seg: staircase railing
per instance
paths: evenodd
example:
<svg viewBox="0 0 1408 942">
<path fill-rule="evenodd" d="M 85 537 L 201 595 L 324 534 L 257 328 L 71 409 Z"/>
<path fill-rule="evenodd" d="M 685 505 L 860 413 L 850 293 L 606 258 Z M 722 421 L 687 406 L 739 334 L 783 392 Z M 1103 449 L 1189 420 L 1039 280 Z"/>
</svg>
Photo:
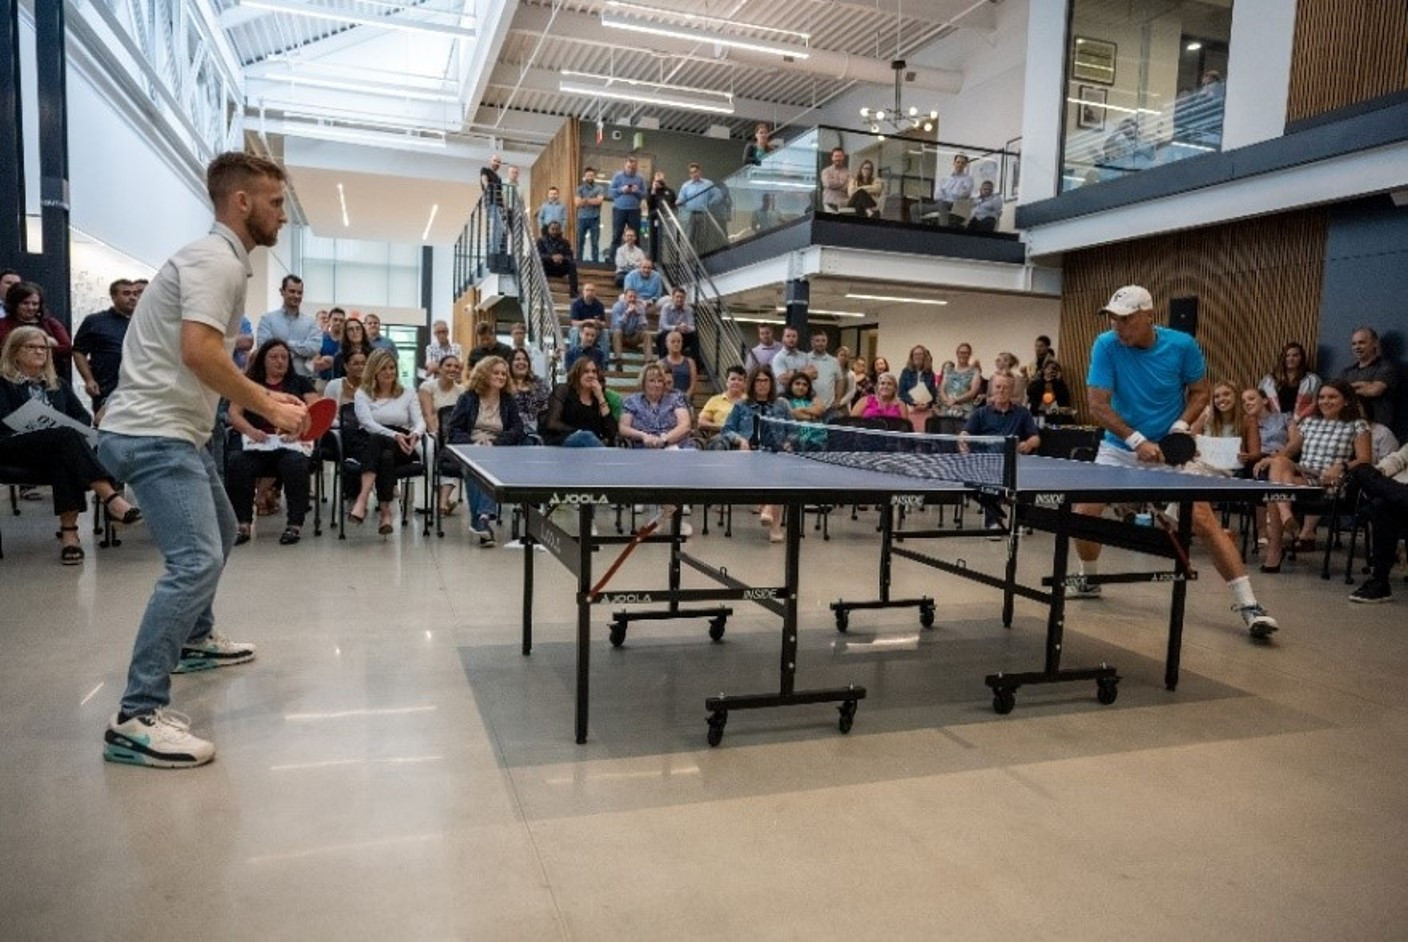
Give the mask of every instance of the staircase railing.
<svg viewBox="0 0 1408 942">
<path fill-rule="evenodd" d="M 710 275 L 701 262 L 690 236 L 673 210 L 662 202 L 658 209 L 658 225 L 656 230 L 661 240 L 658 262 L 665 280 L 672 287 L 683 287 L 693 309 L 700 350 L 705 370 L 718 386 L 729 366 L 746 366 L 747 344 L 737 324 L 731 317 L 727 307 Z M 695 217 L 710 217 L 709 213 L 695 213 Z"/>
</svg>

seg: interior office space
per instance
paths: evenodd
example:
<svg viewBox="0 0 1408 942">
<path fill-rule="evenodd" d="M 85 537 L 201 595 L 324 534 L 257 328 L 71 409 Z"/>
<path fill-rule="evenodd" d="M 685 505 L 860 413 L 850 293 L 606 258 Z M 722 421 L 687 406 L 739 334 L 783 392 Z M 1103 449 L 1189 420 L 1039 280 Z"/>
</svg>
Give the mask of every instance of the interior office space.
<svg viewBox="0 0 1408 942">
<path fill-rule="evenodd" d="M 574 603 L 567 583 L 539 586 L 539 649 L 518 655 L 519 556 L 479 551 L 456 526 L 446 536 L 304 540 L 294 561 L 264 534 L 232 560 L 219 610 L 261 649 L 248 674 L 177 679 L 186 709 L 221 745 L 212 767 L 167 775 L 102 763 L 99 742 L 160 557 L 139 529 L 74 572 L 58 568 L 47 504 L 24 503 L 0 524 L 0 727 L 12 748 L 0 778 L 0 896 L 13 938 L 541 938 L 1050 937 L 1256 938 L 1401 937 L 1405 934 L 1402 599 L 1366 612 L 1309 567 L 1258 581 L 1285 625 L 1274 649 L 1253 648 L 1227 628 L 1225 600 L 1211 567 L 1191 589 L 1184 684 L 1172 695 L 1159 684 L 1161 587 L 1135 585 L 1072 613 L 1071 647 L 1122 666 L 1122 699 L 1108 709 L 1073 691 L 1028 697 L 1011 717 L 990 712 L 980 676 L 1000 663 L 1040 656 L 1038 610 L 1019 606 L 1014 632 L 998 633 L 993 595 L 899 569 L 895 591 L 941 594 L 939 629 L 925 632 L 900 615 L 856 619 L 845 637 L 832 630 L 828 602 L 874 591 L 875 516 L 832 515 L 832 540 L 805 544 L 802 666 L 839 681 L 862 675 L 872 690 L 849 736 L 803 712 L 737 722 L 719 750 L 704 745 L 702 697 L 772 671 L 776 625 L 763 611 L 739 615 L 721 646 L 674 626 L 633 628 L 629 644 L 598 656 L 593 741 L 578 747 L 568 735 Z M 575 187 L 584 166 L 648 153 L 678 190 L 693 159 L 731 191 L 734 209 L 699 259 L 740 332 L 798 317 L 897 365 L 917 343 L 946 360 L 960 341 L 1027 359 L 1036 334 L 1051 335 L 1079 395 L 1100 306 L 1120 284 L 1146 284 L 1165 318 L 1173 299 L 1196 299 L 1197 335 L 1215 375 L 1253 383 L 1286 340 L 1303 340 L 1326 377 L 1350 364 L 1349 332 L 1374 325 L 1387 356 L 1408 365 L 1404 251 L 1408 251 L 1408 15 L 1400 2 L 1311 0 L 746 2 L 698 4 L 466 0 L 389 6 L 325 0 L 8 1 L 6 207 L 2 266 L 36 276 L 73 327 L 104 305 L 110 279 L 149 275 L 210 223 L 200 170 L 215 151 L 242 146 L 289 168 L 294 212 L 278 246 L 255 255 L 247 313 L 276 309 L 283 275 L 302 275 L 310 309 L 342 304 L 415 328 L 446 318 L 463 341 L 481 319 L 506 327 L 521 313 L 481 306 L 475 279 L 459 284 L 455 244 L 480 197 L 479 170 L 494 152 L 519 169 L 528 207 Z M 924 217 L 960 151 L 1002 199 L 993 233 L 948 229 Z M 876 164 L 885 183 L 875 217 L 826 209 L 820 183 L 833 144 Z M 699 536 L 734 567 L 765 571 L 779 563 L 752 515 L 736 507 L 733 536 Z M 67 167 L 51 170 L 53 48 L 59 22 Z M 760 121 L 781 144 L 756 167 L 742 157 Z M 43 257 L 67 242 L 67 271 Z"/>
</svg>

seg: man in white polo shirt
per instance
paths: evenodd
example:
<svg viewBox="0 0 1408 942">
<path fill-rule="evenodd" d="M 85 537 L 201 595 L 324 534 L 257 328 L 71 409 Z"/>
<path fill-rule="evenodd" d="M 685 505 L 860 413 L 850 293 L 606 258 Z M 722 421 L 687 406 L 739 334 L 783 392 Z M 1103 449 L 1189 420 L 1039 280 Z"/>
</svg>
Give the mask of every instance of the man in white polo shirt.
<svg viewBox="0 0 1408 942">
<path fill-rule="evenodd" d="M 216 214 L 211 233 L 179 250 L 162 267 L 140 299 L 125 339 L 118 388 L 109 399 L 98 450 L 104 465 L 133 488 L 144 507 L 148 530 L 164 557 L 166 570 L 155 586 L 139 627 L 120 708 L 106 729 L 104 756 L 111 761 L 168 768 L 198 766 L 213 759 L 214 745 L 192 734 L 184 718 L 169 710 L 171 673 L 234 665 L 253 660 L 254 646 L 231 641 L 214 630 L 213 602 L 224 564 L 236 536 L 235 516 L 207 445 L 220 396 L 262 416 L 284 433 L 299 434 L 308 426 L 307 407 L 295 396 L 271 392 L 242 375 L 230 357 L 244 311 L 247 280 L 252 272 L 248 253 L 257 246 L 273 246 L 285 220 L 284 171 L 276 164 L 255 156 L 232 152 L 218 155 L 207 168 L 207 186 Z"/>
</svg>

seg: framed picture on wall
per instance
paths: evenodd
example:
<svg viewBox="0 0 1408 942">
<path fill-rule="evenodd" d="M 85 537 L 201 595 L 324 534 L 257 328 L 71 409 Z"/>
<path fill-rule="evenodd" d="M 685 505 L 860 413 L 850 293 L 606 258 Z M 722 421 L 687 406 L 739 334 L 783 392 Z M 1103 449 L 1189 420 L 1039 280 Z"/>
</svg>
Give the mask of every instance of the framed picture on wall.
<svg viewBox="0 0 1408 942">
<path fill-rule="evenodd" d="M 1080 129 L 1105 130 L 1106 122 L 1106 108 L 1108 89 L 1087 85 L 1079 85 L 1077 96 L 1077 124 Z"/>
<path fill-rule="evenodd" d="M 1073 47 L 1071 69 L 1071 78 L 1078 81 L 1095 82 L 1106 85 L 1113 85 L 1115 81 L 1117 45 L 1112 42 L 1083 37 L 1075 37 Z"/>
</svg>

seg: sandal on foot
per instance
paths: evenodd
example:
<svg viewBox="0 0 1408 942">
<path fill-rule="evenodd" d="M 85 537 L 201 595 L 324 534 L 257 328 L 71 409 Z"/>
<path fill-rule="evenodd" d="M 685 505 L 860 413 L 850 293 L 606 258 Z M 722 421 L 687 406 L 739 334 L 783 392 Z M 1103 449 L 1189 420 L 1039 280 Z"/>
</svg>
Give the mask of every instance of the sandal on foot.
<svg viewBox="0 0 1408 942">
<path fill-rule="evenodd" d="M 289 526 L 285 528 L 278 541 L 280 545 L 290 545 L 298 543 L 301 538 L 301 528 L 296 526 Z"/>
<path fill-rule="evenodd" d="M 447 517 L 452 516 L 459 503 L 457 500 L 450 500 L 440 510 L 442 516 Z"/>
<path fill-rule="evenodd" d="M 66 566 L 81 564 L 86 556 L 82 546 L 76 545 L 66 545 L 61 548 L 61 563 Z M 62 532 L 78 532 L 79 528 L 75 526 L 61 526 L 59 535 L 62 539 Z"/>
<path fill-rule="evenodd" d="M 110 514 L 112 521 L 125 525 L 132 525 L 142 520 L 142 512 L 137 507 L 129 505 L 128 509 L 121 517 Z M 110 510 L 112 502 L 122 496 L 119 491 L 114 490 L 109 496 L 102 501 L 104 507 Z"/>
<path fill-rule="evenodd" d="M 378 531 L 379 535 L 386 536 L 394 532 L 394 527 L 390 522 L 379 524 Z"/>
</svg>

